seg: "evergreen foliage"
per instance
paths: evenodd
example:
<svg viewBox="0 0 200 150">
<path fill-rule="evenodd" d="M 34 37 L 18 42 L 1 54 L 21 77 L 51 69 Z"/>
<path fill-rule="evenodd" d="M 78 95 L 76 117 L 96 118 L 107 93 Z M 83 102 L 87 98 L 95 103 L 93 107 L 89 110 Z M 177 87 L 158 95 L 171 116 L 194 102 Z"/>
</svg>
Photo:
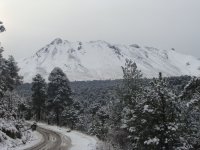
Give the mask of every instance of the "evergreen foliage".
<svg viewBox="0 0 200 150">
<path fill-rule="evenodd" d="M 57 125 L 60 125 L 60 118 L 64 110 L 68 108 L 69 109 L 73 102 L 71 96 L 72 93 L 70 88 L 69 81 L 67 77 L 64 73 L 60 68 L 56 67 L 57 68 L 54 68 L 50 74 L 48 80 L 49 78 L 48 89 L 48 101 L 47 106 L 48 104 L 48 109 L 53 111 L 56 115 L 56 121 Z M 68 110 L 67 113 L 69 113 Z M 65 116 L 67 116 L 66 113 Z"/>
<path fill-rule="evenodd" d="M 11 91 L 15 88 L 16 88 L 16 86 L 20 85 L 22 82 L 23 77 L 18 74 L 19 70 L 20 70 L 17 65 L 17 63 L 14 58 L 13 56 L 9 56 L 9 57 L 6 63 L 7 65 L 8 72 L 6 81 L 9 83 L 7 83 L 9 88 Z"/>
<path fill-rule="evenodd" d="M 45 106 L 47 98 L 47 85 L 45 81 L 40 74 L 38 74 L 33 78 L 32 87 L 32 108 L 36 115 L 36 120 L 39 121 L 42 119 L 44 120 L 45 119 L 40 117 L 42 116 L 40 115 L 45 114 L 46 107 Z"/>
<path fill-rule="evenodd" d="M 21 137 L 21 143 L 27 141 L 25 141 L 27 138 L 23 132 L 22 134 L 22 130 L 24 130 L 24 121 L 20 120 L 23 119 L 23 115 L 22 111 L 20 107 L 24 103 L 24 99 L 17 94 L 16 90 L 15 90 L 17 86 L 21 84 L 22 80 L 21 76 L 18 75 L 19 69 L 17 65 L 17 64 L 12 56 L 11 56 L 7 59 L 4 58 L 2 54 L 3 50 L 3 49 L 0 44 L 0 143 L 5 141 L 9 139 L 18 139 L 19 142 Z M 0 24 L 0 33 L 5 31 L 5 29 L 1 21 Z M 12 144 L 15 145 L 14 141 Z M 24 139 L 22 142 L 22 138 Z"/>
<path fill-rule="evenodd" d="M 162 77 L 160 72 L 159 78 L 154 80 L 152 83 L 152 87 L 145 96 L 145 100 L 140 107 L 140 113 L 138 118 L 136 119 L 140 120 L 139 124 L 138 129 L 139 134 L 137 134 L 139 146 L 150 149 L 158 149 L 169 150 L 183 146 L 181 145 L 180 136 L 182 131 L 181 130 L 182 128 L 180 120 L 181 115 L 181 111 L 179 107 L 180 103 L 178 96 L 176 96 L 169 88 L 168 90 L 166 82 Z"/>
<path fill-rule="evenodd" d="M 181 144 L 181 133 L 183 127 L 181 123 L 181 111 L 179 106 L 180 102 L 179 97 L 172 92 L 167 86 L 166 81 L 162 77 L 161 73 L 159 74 L 159 78 L 153 80 L 150 87 L 145 87 L 140 84 L 140 77 L 142 76 L 138 70 L 136 64 L 131 61 L 127 61 L 123 69 L 124 77 L 124 89 L 122 97 L 122 104 L 124 107 L 122 113 L 122 125 L 121 127 L 127 131 L 127 138 L 132 144 L 132 149 L 156 149 L 160 150 L 161 149 L 166 150 L 183 147 L 184 145 Z"/>
<path fill-rule="evenodd" d="M 185 87 L 180 97 L 182 101 L 181 109 L 182 111 L 182 122 L 184 126 L 183 138 L 185 144 L 186 143 L 191 148 L 195 149 L 199 149 L 200 147 L 200 78 L 194 77 L 188 82 L 188 83 Z"/>
<path fill-rule="evenodd" d="M 141 79 L 142 76 L 141 71 L 138 70 L 137 67 L 136 63 L 135 63 L 130 60 L 126 60 L 125 67 L 122 67 L 123 73 L 124 73 L 123 88 L 121 96 L 121 103 L 123 107 L 121 121 L 122 119 L 122 124 L 121 128 L 122 128 L 128 132 L 128 136 L 127 138 L 133 143 L 134 143 L 136 134 L 134 131 L 138 120 L 137 120 L 139 116 L 140 112 L 137 107 L 138 107 L 141 102 L 142 104 L 143 99 L 141 99 L 142 97 L 143 91 L 142 86 L 139 79 Z"/>
</svg>

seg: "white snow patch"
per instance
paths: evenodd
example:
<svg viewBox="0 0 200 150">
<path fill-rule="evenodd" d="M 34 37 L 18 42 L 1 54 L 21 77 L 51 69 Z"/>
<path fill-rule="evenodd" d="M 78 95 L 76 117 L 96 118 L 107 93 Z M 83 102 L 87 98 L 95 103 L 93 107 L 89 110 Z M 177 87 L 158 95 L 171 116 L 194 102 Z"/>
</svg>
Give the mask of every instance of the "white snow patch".
<svg viewBox="0 0 200 150">
<path fill-rule="evenodd" d="M 71 145 L 70 150 L 96 150 L 98 139 L 95 137 L 84 134 L 77 131 L 73 131 L 69 132 L 68 133 L 69 129 L 62 127 L 55 126 L 49 125 L 42 123 L 38 123 L 39 126 L 43 128 L 47 129 L 60 133 L 62 135 L 66 136 L 71 139 Z"/>
<path fill-rule="evenodd" d="M 27 140 L 25 144 L 23 144 L 22 140 L 24 139 L 13 139 L 7 136 L 5 137 L 8 139 L 2 142 L 0 142 L 0 150 L 21 150 L 29 148 L 40 143 L 42 139 L 42 135 L 40 133 L 36 132 L 33 132 L 31 131 L 26 134 L 29 134 L 25 136 L 29 136 L 28 141 Z"/>
<path fill-rule="evenodd" d="M 153 144 L 154 144 L 158 145 L 160 140 L 156 137 L 151 139 L 150 139 L 144 142 L 144 144 L 148 145 Z"/>
<path fill-rule="evenodd" d="M 197 99 L 193 99 L 189 101 L 186 105 L 188 107 L 190 107 L 190 105 L 194 104 L 194 103 L 199 101 Z"/>
<path fill-rule="evenodd" d="M 24 144 L 19 145 L 13 149 L 11 150 L 23 150 L 34 146 L 39 144 L 42 140 L 43 138 L 41 134 L 39 132 L 35 131 L 33 132 L 32 132 L 31 136 L 32 136 L 28 142 L 27 140 L 27 142 L 24 146 Z"/>
<path fill-rule="evenodd" d="M 153 109 L 149 109 L 149 105 L 145 105 L 144 108 L 143 112 L 153 112 Z"/>
</svg>

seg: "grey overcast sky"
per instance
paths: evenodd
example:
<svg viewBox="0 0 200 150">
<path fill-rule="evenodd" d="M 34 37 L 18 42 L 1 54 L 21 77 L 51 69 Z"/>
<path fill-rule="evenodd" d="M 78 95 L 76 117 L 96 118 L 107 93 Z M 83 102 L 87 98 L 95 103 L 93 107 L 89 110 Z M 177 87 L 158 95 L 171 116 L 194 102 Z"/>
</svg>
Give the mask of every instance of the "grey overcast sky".
<svg viewBox="0 0 200 150">
<path fill-rule="evenodd" d="M 139 44 L 143 46 L 151 46 L 163 49 L 169 49 L 174 48 L 180 52 L 200 57 L 200 0 L 0 0 L 0 18 L 5 24 L 7 31 L 4 33 L 0 34 L 0 40 L 5 49 L 4 55 L 12 54 L 18 59 L 30 56 L 37 50 L 49 43 L 54 39 L 58 37 L 66 40 L 73 41 L 105 40 L 112 43 L 127 44 Z"/>
</svg>

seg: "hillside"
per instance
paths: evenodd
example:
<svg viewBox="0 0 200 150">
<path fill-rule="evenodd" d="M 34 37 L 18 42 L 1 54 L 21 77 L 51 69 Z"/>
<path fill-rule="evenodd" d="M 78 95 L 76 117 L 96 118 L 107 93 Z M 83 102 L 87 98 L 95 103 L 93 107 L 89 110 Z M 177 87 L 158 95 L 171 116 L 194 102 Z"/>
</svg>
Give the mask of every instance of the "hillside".
<svg viewBox="0 0 200 150">
<path fill-rule="evenodd" d="M 122 72 L 121 68 L 125 63 L 125 59 L 131 59 L 136 62 L 138 67 L 142 72 L 144 76 L 149 78 L 157 76 L 159 72 L 163 72 L 164 77 L 165 76 L 193 75 L 198 76 L 200 73 L 200 60 L 192 56 L 185 55 L 177 52 L 173 50 L 161 50 L 151 47 L 143 47 L 136 44 L 129 45 L 125 45 L 111 44 L 107 42 L 103 41 L 77 42 L 71 42 L 57 38 L 30 57 L 26 58 L 19 62 L 19 65 L 21 69 L 20 74 L 24 76 L 24 82 L 31 82 L 32 78 L 36 73 L 40 73 L 47 79 L 49 74 L 53 68 L 58 66 L 64 70 L 68 77 L 72 81 L 94 80 L 117 79 L 122 78 Z"/>
</svg>

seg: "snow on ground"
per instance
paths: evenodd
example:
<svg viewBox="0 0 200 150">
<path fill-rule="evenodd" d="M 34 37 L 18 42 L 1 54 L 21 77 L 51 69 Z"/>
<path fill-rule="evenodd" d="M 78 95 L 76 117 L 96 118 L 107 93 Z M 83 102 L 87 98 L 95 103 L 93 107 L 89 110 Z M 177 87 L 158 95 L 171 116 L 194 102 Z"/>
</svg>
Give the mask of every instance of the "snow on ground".
<svg viewBox="0 0 200 150">
<path fill-rule="evenodd" d="M 35 145 L 39 144 L 42 140 L 43 138 L 41 134 L 39 132 L 35 131 L 33 133 L 32 131 L 32 136 L 30 140 L 26 142 L 25 146 L 24 144 L 22 144 L 17 146 L 17 149 L 16 147 L 13 149 L 10 150 L 23 150 L 34 146 Z"/>
<path fill-rule="evenodd" d="M 35 132 L 30 131 L 25 133 L 28 135 L 24 135 L 28 137 L 28 141 L 26 141 L 26 145 L 25 143 L 24 145 L 22 141 L 25 141 L 25 139 L 15 139 L 9 138 L 7 135 L 6 138 L 8 139 L 2 142 L 0 142 L 0 150 L 22 150 L 33 146 L 36 145 L 41 142 L 42 138 L 42 135 L 39 133 L 35 131 Z"/>
<path fill-rule="evenodd" d="M 98 139 L 95 137 L 90 136 L 79 132 L 78 131 L 74 131 L 68 132 L 66 132 L 70 130 L 68 129 L 63 127 L 53 126 L 42 123 L 38 123 L 39 126 L 43 128 L 51 130 L 59 133 L 70 138 L 71 140 L 71 145 L 70 150 L 96 150 Z"/>
<path fill-rule="evenodd" d="M 71 150 L 96 150 L 96 148 L 97 140 L 93 137 L 88 136 L 76 131 L 72 131 L 72 132 L 67 134 L 67 136 L 69 136 L 70 137 L 72 141 L 72 145 Z"/>
</svg>

